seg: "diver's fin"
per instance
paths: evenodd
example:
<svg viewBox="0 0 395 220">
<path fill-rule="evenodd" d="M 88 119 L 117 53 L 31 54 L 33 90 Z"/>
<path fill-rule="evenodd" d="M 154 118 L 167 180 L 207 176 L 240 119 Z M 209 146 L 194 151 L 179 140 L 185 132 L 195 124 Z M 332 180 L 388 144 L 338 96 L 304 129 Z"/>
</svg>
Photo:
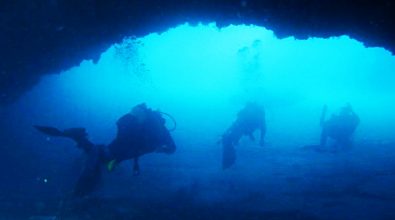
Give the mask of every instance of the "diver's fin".
<svg viewBox="0 0 395 220">
<path fill-rule="evenodd" d="M 80 148 L 89 147 L 88 145 L 93 145 L 87 138 L 87 134 L 85 128 L 74 128 L 66 129 L 62 131 L 54 127 L 44 126 L 39 126 L 35 125 L 32 127 L 34 127 L 39 131 L 47 135 L 55 137 L 62 137 L 69 138 L 75 141 L 76 142 L 78 147 Z"/>
<path fill-rule="evenodd" d="M 95 190 L 99 183 L 101 178 L 102 164 L 101 159 L 101 155 L 100 151 L 96 150 L 92 150 L 85 156 L 87 156 L 83 170 L 78 180 L 75 185 L 73 192 L 73 196 L 81 198 L 82 197 L 84 197 L 88 195 Z"/>
<path fill-rule="evenodd" d="M 39 131 L 47 135 L 57 137 L 63 137 L 64 135 L 64 133 L 58 129 L 54 127 L 45 126 L 41 126 L 36 125 L 32 126 L 37 129 Z"/>
</svg>

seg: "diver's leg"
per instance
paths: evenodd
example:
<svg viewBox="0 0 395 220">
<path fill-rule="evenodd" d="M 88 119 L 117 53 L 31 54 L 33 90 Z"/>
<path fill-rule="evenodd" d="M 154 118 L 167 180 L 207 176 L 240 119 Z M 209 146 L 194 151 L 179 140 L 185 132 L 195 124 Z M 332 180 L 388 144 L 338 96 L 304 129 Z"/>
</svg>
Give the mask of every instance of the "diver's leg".
<svg viewBox="0 0 395 220">
<path fill-rule="evenodd" d="M 247 135 L 250 139 L 251 141 L 255 142 L 256 139 L 255 138 L 253 133 L 251 132 L 252 133 L 248 133 Z"/>
<path fill-rule="evenodd" d="M 223 152 L 222 169 L 226 169 L 230 167 L 235 163 L 236 159 L 236 154 L 234 146 L 237 145 L 240 139 L 243 135 L 243 130 L 239 127 L 235 127 L 231 129 L 230 128 L 228 133 L 227 134 L 223 136 L 222 145 L 223 143 Z"/>
<path fill-rule="evenodd" d="M 224 169 L 226 169 L 230 167 L 234 164 L 236 159 L 236 155 L 235 150 L 233 144 L 229 141 L 225 141 L 223 144 L 223 150 L 222 167 Z"/>
<path fill-rule="evenodd" d="M 137 156 L 135 159 L 134 157 L 133 171 L 133 175 L 137 176 L 138 175 L 140 174 L 140 169 L 138 159 L 139 159 Z"/>
<path fill-rule="evenodd" d="M 99 149 L 95 148 L 93 149 L 87 153 L 87 158 L 85 166 L 83 171 L 75 186 L 73 194 L 78 197 L 84 196 L 90 193 L 95 189 L 99 182 L 101 177 L 101 161 Z"/>
</svg>

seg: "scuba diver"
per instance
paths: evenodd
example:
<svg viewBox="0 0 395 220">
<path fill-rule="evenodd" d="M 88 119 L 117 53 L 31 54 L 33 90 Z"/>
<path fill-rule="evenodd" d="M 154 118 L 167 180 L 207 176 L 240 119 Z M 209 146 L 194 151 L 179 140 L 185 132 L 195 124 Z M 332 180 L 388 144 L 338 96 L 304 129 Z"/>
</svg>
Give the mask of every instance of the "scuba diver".
<svg viewBox="0 0 395 220">
<path fill-rule="evenodd" d="M 73 195 L 78 197 L 83 196 L 93 191 L 100 180 L 102 168 L 102 164 L 106 164 L 109 171 L 113 170 L 115 165 L 125 160 L 134 159 L 134 174 L 138 176 L 139 172 L 138 158 L 146 154 L 156 152 L 170 154 L 175 153 L 176 146 L 168 130 L 165 125 L 165 119 L 161 116 L 164 114 L 170 117 L 174 120 L 170 115 L 150 109 L 143 103 L 132 108 L 131 112 L 121 117 L 117 123 L 117 136 L 108 146 L 93 144 L 88 138 L 87 131 L 83 128 L 73 128 L 62 131 L 54 127 L 40 126 L 33 126 L 39 131 L 50 136 L 59 137 L 64 137 L 69 138 L 76 142 L 77 148 L 82 149 L 86 157 L 85 166 L 73 190 Z"/>
<path fill-rule="evenodd" d="M 353 110 L 350 104 L 348 104 L 342 108 L 338 114 L 334 114 L 327 120 L 325 120 L 327 108 L 325 104 L 321 115 L 320 124 L 322 128 L 320 142 L 320 147 L 325 147 L 328 138 L 335 140 L 337 144 L 345 146 L 349 146 L 351 143 L 352 136 L 358 125 L 360 121 L 359 117 L 356 114 Z"/>
<path fill-rule="evenodd" d="M 259 145 L 264 147 L 264 138 L 266 131 L 265 113 L 263 108 L 257 104 L 252 102 L 248 102 L 243 109 L 238 112 L 237 118 L 235 122 L 231 126 L 222 136 L 223 155 L 222 164 L 222 168 L 226 169 L 230 167 L 235 163 L 236 157 L 234 146 L 237 145 L 242 136 L 248 136 L 251 140 L 255 141 L 255 138 L 253 134 L 256 130 L 260 130 L 260 136 Z"/>
<path fill-rule="evenodd" d="M 140 156 L 148 153 L 155 152 L 170 154 L 174 153 L 176 149 L 176 146 L 168 130 L 165 126 L 165 120 L 162 116 L 163 113 L 170 117 L 172 117 L 166 113 L 150 110 L 144 103 L 134 107 L 131 112 L 121 117 L 117 122 L 117 137 L 108 145 L 109 157 L 111 159 L 107 165 L 109 171 L 113 170 L 115 165 L 125 160 L 134 159 L 134 164 L 133 169 L 134 175 L 138 175 L 140 171 L 138 161 Z"/>
</svg>

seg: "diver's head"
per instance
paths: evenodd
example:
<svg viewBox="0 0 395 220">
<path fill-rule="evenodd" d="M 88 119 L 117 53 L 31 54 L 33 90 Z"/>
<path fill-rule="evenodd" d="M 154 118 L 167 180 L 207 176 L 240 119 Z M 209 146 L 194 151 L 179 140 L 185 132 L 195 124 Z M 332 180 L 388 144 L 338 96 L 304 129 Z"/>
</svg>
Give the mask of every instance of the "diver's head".
<svg viewBox="0 0 395 220">
<path fill-rule="evenodd" d="M 345 114 L 349 114 L 353 111 L 352 110 L 351 106 L 348 102 L 347 105 L 341 108 L 340 113 L 340 114 L 345 115 Z"/>
<path fill-rule="evenodd" d="M 246 108 L 256 108 L 263 109 L 264 107 L 263 103 L 253 100 L 249 100 L 251 101 L 247 101 L 245 105 Z"/>
<path fill-rule="evenodd" d="M 255 106 L 258 104 L 254 101 L 247 101 L 245 105 L 246 106 L 248 107 Z"/>
<path fill-rule="evenodd" d="M 137 119 L 140 123 L 144 121 L 146 118 L 146 113 L 147 107 L 145 103 L 140 103 L 142 104 L 137 105 L 134 107 L 132 109 L 130 113 L 131 114 L 137 118 Z"/>
</svg>

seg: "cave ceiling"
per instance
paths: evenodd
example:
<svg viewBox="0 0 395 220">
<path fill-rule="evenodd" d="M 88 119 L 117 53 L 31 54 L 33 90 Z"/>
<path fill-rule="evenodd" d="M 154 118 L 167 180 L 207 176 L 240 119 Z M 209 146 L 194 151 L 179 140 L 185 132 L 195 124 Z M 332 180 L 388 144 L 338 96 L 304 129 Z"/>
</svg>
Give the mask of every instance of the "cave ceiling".
<svg viewBox="0 0 395 220">
<path fill-rule="evenodd" d="M 133 36 L 142 36 L 154 32 L 162 32 L 171 27 L 188 22 L 192 24 L 216 22 L 220 27 L 232 24 L 253 24 L 263 26 L 274 31 L 277 37 L 282 38 L 292 36 L 298 39 L 305 39 L 309 37 L 324 37 L 347 35 L 362 42 L 367 46 L 374 47 L 383 47 L 392 52 L 395 52 L 395 43 L 394 12 L 395 1 L 365 0 L 344 1 L 326 0 L 184 0 L 44 0 L 37 1 L 10 0 L 0 1 L 0 104 L 11 103 L 35 85 L 42 75 L 58 73 L 71 67 L 78 65 L 81 61 L 86 59 L 97 60 L 102 52 L 113 44 L 121 41 L 124 37 Z"/>
</svg>

